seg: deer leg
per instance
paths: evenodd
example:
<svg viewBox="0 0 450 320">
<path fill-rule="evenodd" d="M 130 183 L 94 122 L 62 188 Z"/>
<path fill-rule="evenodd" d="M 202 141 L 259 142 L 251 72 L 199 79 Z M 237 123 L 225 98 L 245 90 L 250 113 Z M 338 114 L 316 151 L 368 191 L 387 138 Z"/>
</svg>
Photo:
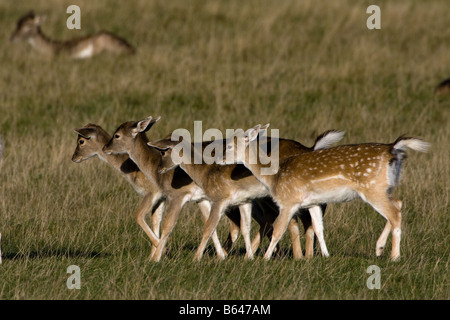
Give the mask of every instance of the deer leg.
<svg viewBox="0 0 450 320">
<path fill-rule="evenodd" d="M 151 216 L 152 224 L 152 229 L 156 236 L 159 237 L 160 233 L 160 227 L 164 210 L 165 204 L 166 203 L 162 202 L 158 204 L 157 203 L 157 207 L 153 207 L 152 218 Z"/>
<path fill-rule="evenodd" d="M 245 258 L 250 260 L 254 258 L 253 254 L 251 242 L 250 237 L 251 226 L 252 212 L 252 203 L 247 203 L 239 206 L 241 219 L 241 232 L 243 236 L 245 242 L 246 250 L 246 254 Z"/>
<path fill-rule="evenodd" d="M 202 201 L 198 203 L 198 204 L 201 211 L 203 222 L 206 223 L 209 218 L 211 209 L 211 205 L 209 201 Z M 214 231 L 211 236 L 212 239 L 215 247 L 216 253 L 220 256 L 224 254 L 227 255 L 227 253 L 222 247 L 216 231 L 214 229 Z"/>
<path fill-rule="evenodd" d="M 150 239 L 153 245 L 152 252 L 153 254 L 154 249 L 158 246 L 159 242 L 159 238 L 150 228 L 146 222 L 145 219 L 146 214 L 149 212 L 152 207 L 154 203 L 156 198 L 154 194 L 148 193 L 143 199 L 138 207 L 136 211 L 136 218 L 137 222 L 141 227 Z"/>
<path fill-rule="evenodd" d="M 312 225 L 311 217 L 309 211 L 306 209 L 300 209 L 296 214 L 300 219 L 303 225 L 305 232 L 305 257 L 308 258 L 312 257 L 314 254 L 314 241 L 315 239 L 314 235 L 314 231 Z"/>
<path fill-rule="evenodd" d="M 176 224 L 181 210 L 186 202 L 184 198 L 178 198 L 176 199 L 168 199 L 166 206 L 167 206 L 166 215 L 165 219 L 163 220 L 161 236 L 160 241 L 154 254 L 152 257 L 152 260 L 159 262 L 166 245 L 168 238 L 172 232 Z"/>
<path fill-rule="evenodd" d="M 236 242 L 239 236 L 240 228 L 240 215 L 239 208 L 235 206 L 231 206 L 226 209 L 225 213 L 229 219 L 230 221 L 230 231 L 225 242 L 223 247 L 224 247 L 225 252 L 230 253 L 234 243 Z"/>
<path fill-rule="evenodd" d="M 280 213 L 274 224 L 272 236 L 270 244 L 264 256 L 265 260 L 270 260 L 271 257 L 278 243 L 285 232 L 292 217 L 295 211 L 291 207 L 285 208 L 280 208 Z"/>
<path fill-rule="evenodd" d="M 291 238 L 291 240 L 293 248 L 293 255 L 295 260 L 298 260 L 304 257 L 303 256 L 300 240 L 300 233 L 299 231 L 297 219 L 293 218 L 289 221 L 289 226 L 288 226 Z"/>
<path fill-rule="evenodd" d="M 382 253 L 390 230 L 392 234 L 392 243 L 391 260 L 395 261 L 400 258 L 400 251 L 401 229 L 401 200 L 392 199 L 394 200 L 389 199 L 388 195 L 386 193 L 386 197 L 379 199 L 369 196 L 366 201 L 378 212 L 388 220 L 385 227 L 377 242 L 376 252 L 377 256 Z"/>
<path fill-rule="evenodd" d="M 309 208 L 309 210 L 311 217 L 312 222 L 312 226 L 319 242 L 322 254 L 322 256 L 327 257 L 329 257 L 329 255 L 324 238 L 323 229 L 324 231 L 323 222 L 322 209 L 318 206 L 314 206 L 314 207 Z"/>
<path fill-rule="evenodd" d="M 209 218 L 205 225 L 203 234 L 201 242 L 194 257 L 194 260 L 200 261 L 202 257 L 208 241 L 211 236 L 216 229 L 217 226 L 224 211 L 225 207 L 225 203 L 224 202 L 212 203 L 211 210 Z M 225 259 L 225 253 L 219 254 L 218 252 L 219 259 Z"/>
</svg>

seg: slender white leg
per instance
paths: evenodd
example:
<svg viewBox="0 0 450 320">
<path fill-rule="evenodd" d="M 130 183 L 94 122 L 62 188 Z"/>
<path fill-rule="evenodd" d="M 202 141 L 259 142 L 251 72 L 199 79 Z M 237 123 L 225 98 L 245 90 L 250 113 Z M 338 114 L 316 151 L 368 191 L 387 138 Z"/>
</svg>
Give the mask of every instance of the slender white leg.
<svg viewBox="0 0 450 320">
<path fill-rule="evenodd" d="M 211 210 L 209 218 L 205 225 L 203 234 L 201 242 L 199 246 L 195 255 L 194 260 L 200 261 L 202 257 L 208 241 L 211 236 L 216 230 L 216 228 L 224 211 L 226 207 L 226 204 L 222 202 L 223 203 L 216 203 L 211 206 Z M 222 260 L 226 258 L 226 254 L 222 248 L 221 255 L 219 250 L 219 252 L 217 252 L 218 256 Z"/>
<path fill-rule="evenodd" d="M 287 228 L 289 223 L 293 216 L 296 208 L 280 208 L 280 213 L 273 226 L 273 232 L 271 241 L 269 246 L 264 256 L 264 259 L 270 260 L 273 253 L 278 243 L 285 232 Z"/>
<path fill-rule="evenodd" d="M 252 259 L 254 258 L 253 254 L 251 241 L 250 236 L 251 227 L 252 209 L 252 202 L 247 204 L 242 205 L 238 208 L 240 209 L 241 221 L 240 226 L 241 224 L 241 232 L 243 236 L 245 242 L 246 248 L 246 258 L 248 259 Z"/>
<path fill-rule="evenodd" d="M 163 202 L 159 204 L 159 205 L 153 213 L 152 216 L 152 227 L 153 231 L 158 238 L 160 235 L 160 227 L 164 211 L 165 203 Z"/>
<path fill-rule="evenodd" d="M 324 231 L 323 222 L 322 211 L 320 207 L 319 206 L 315 206 L 310 208 L 309 207 L 310 216 L 311 214 L 312 225 L 315 233 L 317 237 L 321 248 L 322 256 L 327 257 L 329 257 L 329 255 L 324 238 L 323 229 Z"/>
<path fill-rule="evenodd" d="M 381 256 L 384 251 L 385 246 L 387 241 L 387 239 L 391 231 L 391 224 L 387 221 L 384 229 L 376 243 L 376 256 Z"/>
<path fill-rule="evenodd" d="M 210 216 L 211 206 L 210 202 L 206 200 L 205 200 L 198 203 L 202 216 L 203 222 L 206 224 Z M 215 247 L 216 252 L 220 258 L 224 255 L 227 256 L 226 252 L 223 248 L 218 237 L 216 230 L 215 229 L 211 236 L 212 239 Z"/>
</svg>

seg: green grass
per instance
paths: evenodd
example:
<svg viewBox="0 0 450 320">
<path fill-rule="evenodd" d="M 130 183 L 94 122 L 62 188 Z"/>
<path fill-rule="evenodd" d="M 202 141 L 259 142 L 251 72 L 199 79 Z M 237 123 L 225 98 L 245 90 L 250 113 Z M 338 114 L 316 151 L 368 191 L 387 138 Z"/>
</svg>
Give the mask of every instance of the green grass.
<svg viewBox="0 0 450 320">
<path fill-rule="evenodd" d="M 0 231 L 2 235 L 3 263 L 0 267 L 0 299 L 449 299 L 449 168 L 450 98 L 433 96 L 434 85 L 450 75 L 450 32 L 447 15 L 450 5 L 447 0 L 417 1 L 380 1 L 382 30 L 366 29 L 366 9 L 370 2 L 338 1 L 151 1 L 109 2 L 77 1 L 82 13 L 82 29 L 71 31 L 66 28 L 66 8 L 74 1 L 42 1 L 0 2 L 0 105 L 0 134 L 6 146 L 0 164 Z M 311 145 L 318 133 L 331 128 L 347 130 L 342 143 L 391 142 L 404 133 L 423 137 L 433 145 L 428 155 L 410 152 L 396 196 L 403 200 L 402 259 L 394 264 L 386 256 L 375 258 L 375 243 L 384 226 L 384 219 L 361 201 L 330 205 L 325 216 L 325 236 L 331 257 L 324 259 L 318 255 L 309 261 L 293 261 L 288 237 L 283 238 L 284 257 L 265 262 L 258 251 L 255 261 L 243 260 L 244 244 L 240 238 L 235 252 L 224 262 L 217 261 L 212 246 L 201 263 L 191 262 L 202 232 L 200 215 L 195 205 L 187 205 L 168 244 L 171 253 L 159 263 L 149 261 L 150 243 L 133 218 L 140 199 L 126 182 L 96 158 L 78 165 L 70 161 L 77 140 L 73 129 L 90 122 L 99 124 L 111 133 L 122 122 L 141 119 L 150 115 L 163 117 L 148 135 L 157 139 L 177 128 L 193 129 L 193 120 L 203 120 L 203 129 L 247 128 L 258 123 L 271 123 L 271 128 L 279 128 L 281 135 Z M 32 8 L 48 17 L 41 29 L 52 38 L 67 39 L 104 29 L 118 33 L 137 47 L 137 55 L 130 57 L 101 56 L 87 61 L 51 60 L 37 54 L 26 44 L 12 44 L 7 41 L 19 17 Z M 381 290 L 370 290 L 366 287 L 367 269 L 371 264 L 381 267 Z M 78 265 L 81 269 L 81 290 L 67 290 L 68 265 Z M 228 224 L 224 218 L 218 230 L 221 240 L 226 236 Z"/>
</svg>

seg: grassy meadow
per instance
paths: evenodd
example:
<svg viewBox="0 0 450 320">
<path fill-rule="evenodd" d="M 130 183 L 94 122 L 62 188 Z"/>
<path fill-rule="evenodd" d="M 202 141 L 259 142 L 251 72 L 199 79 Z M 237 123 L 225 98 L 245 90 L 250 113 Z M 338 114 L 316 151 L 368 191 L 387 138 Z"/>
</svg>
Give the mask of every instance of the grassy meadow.
<svg viewBox="0 0 450 320">
<path fill-rule="evenodd" d="M 434 87 L 450 75 L 450 32 L 448 16 L 449 0 L 413 1 L 267 1 L 204 1 L 162 0 L 104 1 L 0 1 L 0 136 L 5 144 L 0 166 L 0 227 L 3 262 L 0 266 L 0 299 L 426 299 L 449 299 L 449 250 L 450 246 L 449 195 L 450 96 L 435 97 Z M 409 151 L 395 195 L 403 201 L 401 261 L 389 262 L 390 236 L 384 257 L 375 258 L 375 244 L 386 221 L 363 201 L 329 205 L 324 219 L 325 237 L 331 257 L 323 259 L 318 251 L 311 260 L 293 261 L 288 235 L 281 240 L 285 256 L 265 262 L 260 251 L 254 261 L 244 261 L 245 246 L 241 236 L 227 261 L 217 261 L 212 245 L 200 264 L 192 261 L 203 227 L 197 205 L 186 206 L 168 243 L 170 253 L 159 263 L 150 262 L 150 241 L 136 222 L 134 212 L 141 199 L 126 181 L 99 159 L 94 158 L 77 165 L 71 161 L 77 137 L 73 130 L 90 122 L 98 124 L 111 133 L 124 121 L 142 119 L 150 115 L 163 117 L 148 133 L 149 139 L 157 139 L 177 128 L 193 130 L 194 120 L 203 120 L 203 129 L 247 128 L 259 123 L 270 123 L 272 128 L 279 128 L 281 136 L 312 145 L 316 136 L 327 129 L 339 129 L 347 131 L 342 143 L 392 142 L 403 133 L 422 137 L 433 145 L 428 154 Z M 50 59 L 37 53 L 26 43 L 10 43 L 9 38 L 16 26 L 17 19 L 31 9 L 47 16 L 41 30 L 52 39 L 68 39 L 104 30 L 115 32 L 137 47 L 137 55 L 120 57 L 106 54 L 87 60 Z M 81 7 L 81 30 L 68 30 L 66 7 L 75 3 Z M 368 30 L 366 7 L 375 3 L 381 7 L 381 30 Z M 68 290 L 66 268 L 75 264 L 81 269 L 81 290 Z M 369 265 L 378 265 L 381 271 L 381 289 L 370 290 L 366 285 Z M 218 227 L 219 236 L 223 242 L 229 229 L 225 216 Z"/>
</svg>

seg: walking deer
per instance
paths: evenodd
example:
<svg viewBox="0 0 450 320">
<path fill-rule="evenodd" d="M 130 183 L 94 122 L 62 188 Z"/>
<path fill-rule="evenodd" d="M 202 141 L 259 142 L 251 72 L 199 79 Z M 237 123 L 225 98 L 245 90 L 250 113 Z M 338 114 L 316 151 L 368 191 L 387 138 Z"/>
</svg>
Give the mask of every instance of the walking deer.
<svg viewBox="0 0 450 320">
<path fill-rule="evenodd" d="M 167 241 L 178 219 L 181 210 L 187 202 L 197 202 L 202 212 L 202 216 L 205 222 L 208 219 L 211 208 L 210 202 L 205 195 L 202 189 L 194 183 L 190 177 L 181 169 L 172 170 L 163 174 L 159 174 L 159 166 L 161 159 L 160 153 L 146 144 L 149 142 L 146 133 L 160 118 L 154 119 L 149 117 L 140 121 L 129 121 L 124 123 L 118 127 L 110 141 L 103 147 L 103 151 L 107 154 L 120 154 L 127 153 L 145 175 L 158 189 L 157 195 L 149 202 L 154 203 L 162 200 L 166 202 L 166 216 L 162 224 L 162 228 L 160 240 L 155 253 L 152 258 L 155 262 L 160 260 Z M 215 230 L 212 235 L 213 241 L 219 258 L 224 259 L 227 254 L 223 249 L 216 234 Z"/>
<path fill-rule="evenodd" d="M 37 15 L 32 10 L 17 21 L 17 27 L 11 36 L 11 41 L 25 41 L 42 54 L 53 57 L 60 55 L 66 55 L 71 58 L 80 59 L 89 58 L 93 56 L 106 51 L 118 54 L 131 54 L 135 53 L 135 48 L 124 39 L 107 31 L 101 31 L 93 35 L 73 39 L 66 41 L 56 41 L 49 38 L 41 31 L 41 23 L 45 20 L 45 16 Z"/>
<path fill-rule="evenodd" d="M 159 232 L 165 204 L 162 198 L 154 203 L 155 194 L 159 192 L 159 188 L 149 181 L 135 163 L 131 160 L 127 154 L 107 154 L 102 150 L 104 146 L 112 137 L 101 127 L 95 124 L 89 124 L 74 131 L 78 134 L 77 142 L 77 146 L 72 157 L 72 162 L 79 163 L 96 156 L 116 170 L 130 183 L 138 194 L 144 197 L 136 212 L 136 219 L 138 223 L 150 239 L 152 243 L 152 254 L 153 256 L 159 242 Z M 226 245 L 230 248 L 235 239 L 236 232 L 234 229 L 239 227 L 232 224 Z M 149 227 L 145 220 L 146 215 L 150 212 L 152 213 L 152 228 Z M 239 213 L 236 208 L 231 208 L 228 213 L 229 216 L 235 217 L 239 217 Z M 199 205 L 202 213 L 207 214 L 208 210 L 207 204 L 201 203 Z M 257 211 L 262 209 L 258 207 Z"/>
<path fill-rule="evenodd" d="M 258 200 L 266 201 L 267 212 L 271 215 L 264 220 L 272 223 L 278 215 L 278 207 L 267 205 L 269 194 L 268 190 L 244 166 L 237 164 L 222 166 L 214 163 L 210 164 L 205 163 L 195 164 L 195 152 L 203 152 L 211 142 L 203 142 L 201 150 L 197 150 L 192 143 L 184 141 L 170 141 L 166 140 L 148 144 L 161 151 L 162 161 L 159 172 L 163 173 L 179 166 L 192 178 L 195 183 L 201 187 L 210 201 L 212 207 L 209 219 L 206 224 L 200 245 L 195 256 L 197 260 L 201 259 L 203 252 L 212 233 L 216 228 L 223 213 L 227 207 L 235 205 L 243 207 L 240 212 L 246 215 L 240 219 L 245 222 L 240 227 L 245 240 L 247 253 L 246 257 L 251 259 L 265 233 L 267 226 L 260 223 L 260 231 L 254 241 L 250 243 L 250 230 L 251 218 L 249 211 L 253 201 Z M 343 132 L 333 131 L 327 131 L 316 139 L 314 147 L 308 148 L 295 141 L 286 139 L 279 139 L 277 147 L 281 149 L 285 158 L 311 151 L 315 148 L 326 147 L 330 144 L 338 141 L 342 138 Z M 301 210 L 298 214 L 304 224 L 307 240 L 305 245 L 307 257 L 313 254 L 313 239 L 314 235 L 311 226 L 307 210 Z M 289 225 L 293 247 L 294 258 L 298 259 L 302 257 L 298 228 L 296 220 L 292 219 Z M 189 144 L 182 150 L 194 150 L 189 154 L 183 154 L 180 158 L 172 156 L 173 148 L 178 144 Z M 224 141 L 215 140 L 214 143 L 219 144 Z M 317 210 L 325 210 L 326 204 L 322 208 Z M 266 144 L 271 145 L 271 139 Z"/>
<path fill-rule="evenodd" d="M 91 158 L 96 156 L 121 174 L 133 187 L 138 194 L 144 197 L 136 212 L 136 219 L 138 223 L 150 239 L 153 245 L 152 250 L 155 250 L 159 242 L 159 230 L 164 208 L 164 202 L 157 202 L 152 206 L 148 203 L 158 191 L 158 190 L 145 176 L 133 161 L 125 154 L 110 155 L 103 152 L 102 147 L 109 141 L 111 137 L 103 128 L 95 124 L 88 124 L 85 126 L 74 130 L 78 134 L 77 145 L 71 160 L 76 163 L 80 163 Z M 150 228 L 144 219 L 150 210 L 152 213 L 152 228 Z"/>
<path fill-rule="evenodd" d="M 388 221 L 376 244 L 376 255 L 380 256 L 384 249 L 389 233 L 392 232 L 392 244 L 391 259 L 396 260 L 400 258 L 401 219 L 401 201 L 393 197 L 393 188 L 398 184 L 402 162 L 406 155 L 405 149 L 410 149 L 426 153 L 429 147 L 428 143 L 418 138 L 401 136 L 394 142 L 389 144 L 373 143 L 346 145 L 305 153 L 280 161 L 279 170 L 272 175 L 261 175 L 261 169 L 265 166 L 258 161 L 248 161 L 252 159 L 259 159 L 255 155 L 259 148 L 250 145 L 256 138 L 261 130 L 265 130 L 267 126 L 263 128 L 259 125 L 248 130 L 243 134 L 238 135 L 228 140 L 226 148 L 226 157 L 221 164 L 236 163 L 242 163 L 265 185 L 280 208 L 280 214 L 275 223 L 272 240 L 265 254 L 265 259 L 270 259 L 276 245 L 284 233 L 291 218 L 298 208 L 307 208 L 321 203 L 342 202 L 359 198 L 368 203 Z M 321 247 L 326 243 L 318 236 L 323 229 L 321 212 L 310 212 L 314 231 L 318 237 Z M 244 148 L 236 147 L 238 143 L 243 143 Z"/>
</svg>

